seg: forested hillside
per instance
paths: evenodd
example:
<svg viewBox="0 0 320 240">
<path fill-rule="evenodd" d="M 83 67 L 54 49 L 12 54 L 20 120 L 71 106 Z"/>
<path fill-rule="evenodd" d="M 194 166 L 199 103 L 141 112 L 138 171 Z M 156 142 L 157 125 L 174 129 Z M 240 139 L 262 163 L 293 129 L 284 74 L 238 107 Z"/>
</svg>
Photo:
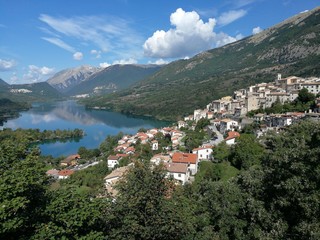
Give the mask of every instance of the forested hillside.
<svg viewBox="0 0 320 240">
<path fill-rule="evenodd" d="M 28 102 L 28 103 L 45 101 L 60 100 L 64 99 L 65 95 L 61 93 L 60 93 L 46 82 L 37 82 L 39 83 L 23 84 L 6 84 L 5 87 L 1 87 L 0 92 L 0 98 L 7 98 L 13 101 L 20 102 Z"/>
<path fill-rule="evenodd" d="M 28 139 L 19 134 L 0 134 L 0 239 L 7 239 L 220 239 L 319 239 L 320 235 L 320 187 L 320 123 L 303 121 L 278 134 L 270 133 L 258 141 L 251 134 L 242 134 L 237 144 L 232 147 L 225 146 L 215 150 L 215 155 L 218 163 L 206 162 L 207 166 L 202 168 L 192 184 L 181 186 L 174 184 L 170 178 L 166 178 L 166 173 L 161 165 L 150 168 L 147 158 L 137 161 L 117 187 L 119 193 L 115 199 L 105 193 L 102 181 L 99 191 L 83 191 L 84 178 L 72 178 L 62 181 L 60 186 L 53 185 L 50 179 L 45 176 L 45 164 L 37 149 L 29 149 Z M 236 177 L 222 178 L 220 166 L 221 163 L 238 168 L 238 173 Z M 106 172 L 107 165 L 103 162 L 86 175 L 101 178 Z M 104 145 L 105 149 L 112 148 L 112 142 L 118 140 L 110 138 Z"/>
<path fill-rule="evenodd" d="M 311 11 L 302 13 L 258 34 L 225 46 L 202 53 L 188 60 L 181 60 L 168 64 L 155 74 L 131 88 L 113 95 L 88 99 L 85 103 L 89 106 L 103 106 L 118 111 L 140 115 L 151 115 L 160 119 L 176 120 L 198 108 L 203 108 L 211 101 L 227 95 L 231 95 L 234 91 L 257 83 L 274 81 L 278 72 L 285 76 L 295 75 L 303 77 L 310 76 L 318 76 L 320 72 L 319 64 L 320 46 L 320 7 Z"/>
<path fill-rule="evenodd" d="M 19 116 L 19 112 L 24 110 L 28 110 L 31 106 L 30 104 L 23 102 L 25 103 L 18 102 L 14 102 L 8 99 L 4 98 L 0 98 L 0 127 L 3 123 L 3 122 L 10 118 L 16 117 Z"/>
</svg>

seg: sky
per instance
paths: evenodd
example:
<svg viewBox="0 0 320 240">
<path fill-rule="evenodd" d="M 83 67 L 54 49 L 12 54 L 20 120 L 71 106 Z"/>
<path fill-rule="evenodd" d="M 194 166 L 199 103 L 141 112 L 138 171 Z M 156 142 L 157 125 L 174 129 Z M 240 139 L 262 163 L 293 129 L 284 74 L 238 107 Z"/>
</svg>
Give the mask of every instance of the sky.
<svg viewBox="0 0 320 240">
<path fill-rule="evenodd" d="M 61 70 L 86 65 L 98 67 L 107 67 L 114 64 L 164 64 L 179 59 L 187 59 L 203 51 L 219 47 L 257 33 L 301 12 L 320 6 L 320 0 L 163 0 L 157 1 L 143 0 L 15 0 L 0 0 L 0 78 L 11 84 L 30 83 L 45 81 Z"/>
</svg>

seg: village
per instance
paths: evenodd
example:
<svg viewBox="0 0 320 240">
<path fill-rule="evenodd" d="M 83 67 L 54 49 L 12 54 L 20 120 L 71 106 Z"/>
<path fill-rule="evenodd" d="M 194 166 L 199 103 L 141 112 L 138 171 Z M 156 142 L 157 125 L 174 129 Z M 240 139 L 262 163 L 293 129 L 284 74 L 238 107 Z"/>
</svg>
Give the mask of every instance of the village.
<svg viewBox="0 0 320 240">
<path fill-rule="evenodd" d="M 289 125 L 307 118 L 320 121 L 320 98 L 315 99 L 315 108 L 306 112 L 289 112 L 282 114 L 268 114 L 261 113 L 255 114 L 251 117 L 246 116 L 249 112 L 260 109 L 265 109 L 270 107 L 277 102 L 284 103 L 294 101 L 298 96 L 299 91 L 306 88 L 310 94 L 319 95 L 320 89 L 320 78 L 302 78 L 293 76 L 284 78 L 279 74 L 274 82 L 256 84 L 245 89 L 241 89 L 234 92 L 233 96 L 227 96 L 209 103 L 205 109 L 195 109 L 193 115 L 188 116 L 169 127 L 148 129 L 138 132 L 134 135 L 124 135 L 117 143 L 113 150 L 113 154 L 107 156 L 103 156 L 103 160 L 96 160 L 85 164 L 79 165 L 78 160 L 82 157 L 78 154 L 72 155 L 63 160 L 60 164 L 63 169 L 61 170 L 52 169 L 47 171 L 47 175 L 52 176 L 57 179 L 66 179 L 76 171 L 84 169 L 97 164 L 101 161 L 107 161 L 109 169 L 113 171 L 104 178 L 106 190 L 114 197 L 117 193 L 113 186 L 119 181 L 132 165 L 134 160 L 140 160 L 140 153 L 137 149 L 138 146 L 144 145 L 149 147 L 153 153 L 149 163 L 154 164 L 163 164 L 167 172 L 167 176 L 175 180 L 177 184 L 185 184 L 194 180 L 194 176 L 197 174 L 199 163 L 203 161 L 214 161 L 213 152 L 215 147 L 223 142 L 230 146 L 236 144 L 236 140 L 240 135 L 241 130 L 248 124 L 256 123 L 259 127 L 255 132 L 255 136 L 259 138 L 270 130 L 277 132 Z M 201 145 L 187 151 L 185 144 L 186 135 L 186 131 L 195 131 L 198 122 L 206 119 L 207 123 L 204 129 L 202 130 L 206 132 L 207 137 L 203 140 Z M 122 159 L 127 159 L 124 165 Z M 160 144 L 159 139 L 163 139 Z"/>
</svg>

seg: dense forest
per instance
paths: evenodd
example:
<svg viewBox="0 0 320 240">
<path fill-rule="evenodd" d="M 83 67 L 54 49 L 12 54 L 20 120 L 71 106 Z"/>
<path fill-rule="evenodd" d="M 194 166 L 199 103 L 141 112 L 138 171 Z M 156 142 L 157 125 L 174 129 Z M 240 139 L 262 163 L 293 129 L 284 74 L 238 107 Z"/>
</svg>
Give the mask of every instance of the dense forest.
<svg viewBox="0 0 320 240">
<path fill-rule="evenodd" d="M 194 182 L 183 186 L 177 185 L 167 177 L 163 166 L 150 166 L 148 157 L 137 161 L 117 187 L 119 193 L 115 199 L 105 193 L 102 181 L 96 183 L 99 187 L 94 191 L 82 191 L 84 176 L 61 181 L 57 187 L 45 174 L 46 166 L 39 152 L 29 146 L 28 142 L 15 139 L 17 134 L 7 135 L 0 134 L 0 239 L 320 239 L 320 233 L 320 123 L 302 121 L 279 133 L 271 132 L 258 140 L 251 134 L 242 134 L 233 148 L 222 144 L 214 148 L 215 162 L 202 162 Z M 98 166 L 87 169 L 86 176 L 104 176 L 108 172 L 106 162 L 102 161 Z M 117 141 L 117 137 L 109 137 L 100 147 L 101 152 L 106 152 L 112 149 L 112 144 Z M 226 177 L 221 166 L 229 166 L 236 170 L 232 176 Z"/>
</svg>

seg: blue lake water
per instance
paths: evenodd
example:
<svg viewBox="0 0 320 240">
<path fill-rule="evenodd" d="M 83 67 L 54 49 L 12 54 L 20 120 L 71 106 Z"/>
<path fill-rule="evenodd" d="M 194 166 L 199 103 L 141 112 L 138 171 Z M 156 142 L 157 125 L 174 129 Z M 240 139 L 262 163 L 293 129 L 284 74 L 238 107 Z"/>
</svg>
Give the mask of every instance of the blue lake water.
<svg viewBox="0 0 320 240">
<path fill-rule="evenodd" d="M 89 149 L 98 148 L 108 135 L 117 135 L 120 131 L 127 134 L 134 134 L 141 128 L 149 129 L 155 127 L 157 128 L 169 125 L 167 124 L 169 123 L 147 118 L 139 118 L 125 115 L 120 113 L 98 110 L 89 110 L 73 101 L 62 101 L 64 102 L 34 104 L 32 109 L 26 112 L 22 112 L 20 118 L 8 120 L 4 125 L 3 128 L 10 128 L 14 129 L 21 128 L 25 129 L 30 128 L 43 130 L 68 129 L 73 129 L 78 128 L 84 130 L 86 135 L 81 139 L 77 141 L 73 140 L 64 143 L 60 142 L 51 143 L 47 143 L 39 145 L 43 155 L 51 155 L 55 157 L 62 156 L 66 156 L 72 154 L 77 153 L 79 147 L 83 146 Z"/>
</svg>

